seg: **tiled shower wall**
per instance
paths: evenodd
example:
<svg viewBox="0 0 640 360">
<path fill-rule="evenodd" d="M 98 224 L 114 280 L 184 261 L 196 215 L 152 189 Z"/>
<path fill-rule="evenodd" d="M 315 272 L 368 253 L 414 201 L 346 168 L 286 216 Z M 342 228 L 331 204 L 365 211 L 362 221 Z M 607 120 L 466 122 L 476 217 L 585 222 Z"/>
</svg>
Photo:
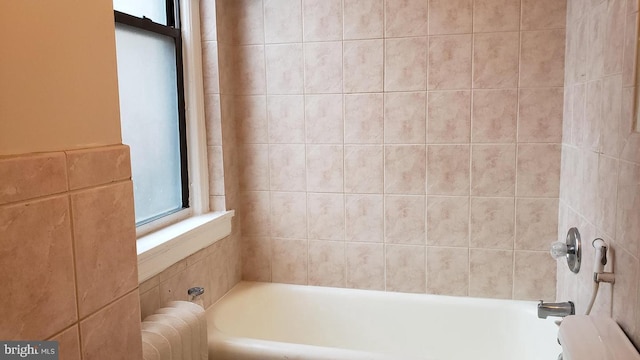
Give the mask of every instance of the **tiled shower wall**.
<svg viewBox="0 0 640 360">
<path fill-rule="evenodd" d="M 564 236 L 569 227 L 577 226 L 581 232 L 585 251 L 583 265 L 578 275 L 569 272 L 565 263 L 558 264 L 558 300 L 575 300 L 578 313 L 583 313 L 591 296 L 593 256 L 592 239 L 602 237 L 610 246 L 609 263 L 606 270 L 615 272 L 616 285 L 602 284 L 593 312 L 614 317 L 636 344 L 640 345 L 640 301 L 639 292 L 640 223 L 640 133 L 634 129 L 634 65 L 638 0 L 569 0 L 568 5 L 565 92 L 559 227 L 559 236 Z"/>
<path fill-rule="evenodd" d="M 218 0 L 216 17 L 202 17 L 210 48 L 204 55 L 210 70 L 219 67 L 221 97 L 208 96 L 209 115 L 222 113 L 224 143 L 236 142 L 240 196 L 238 214 L 242 223 L 243 279 L 409 292 L 525 299 L 555 298 L 555 264 L 548 255 L 548 244 L 556 238 L 560 167 L 566 8 L 563 0 Z M 211 14 L 214 3 L 202 1 L 203 12 Z M 233 125 L 225 137 L 224 118 L 233 119 Z"/>
</svg>

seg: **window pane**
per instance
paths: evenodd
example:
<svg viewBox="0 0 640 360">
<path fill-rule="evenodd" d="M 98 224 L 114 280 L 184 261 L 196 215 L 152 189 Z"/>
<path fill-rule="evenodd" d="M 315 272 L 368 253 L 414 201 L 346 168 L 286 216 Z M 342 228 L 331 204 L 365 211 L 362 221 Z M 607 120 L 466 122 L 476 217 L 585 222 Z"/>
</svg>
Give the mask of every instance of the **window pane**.
<svg viewBox="0 0 640 360">
<path fill-rule="evenodd" d="M 136 215 L 136 223 L 140 224 L 157 216 L 171 212 L 182 208 L 182 200 L 176 74 L 175 47 L 173 38 L 160 35 L 120 24 L 116 24 L 116 38 L 121 120 L 123 143 L 128 144 L 131 150 L 132 174 Z"/>
<path fill-rule="evenodd" d="M 142 18 L 143 16 L 148 18 L 157 23 L 165 25 L 167 24 L 166 15 L 166 0 L 113 0 L 114 10 L 138 17 Z"/>
</svg>

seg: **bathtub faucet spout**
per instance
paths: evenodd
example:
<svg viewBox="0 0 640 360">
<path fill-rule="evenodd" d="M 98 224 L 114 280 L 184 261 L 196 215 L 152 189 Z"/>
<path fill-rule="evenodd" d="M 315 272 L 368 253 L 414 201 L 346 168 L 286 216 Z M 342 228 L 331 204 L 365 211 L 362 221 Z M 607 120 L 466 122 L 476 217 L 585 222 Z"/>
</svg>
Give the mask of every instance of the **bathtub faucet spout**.
<svg viewBox="0 0 640 360">
<path fill-rule="evenodd" d="M 548 316 L 563 317 L 575 314 L 575 308 L 574 303 L 570 301 L 566 302 L 558 303 L 544 303 L 541 299 L 538 305 L 538 317 L 545 320 Z"/>
</svg>

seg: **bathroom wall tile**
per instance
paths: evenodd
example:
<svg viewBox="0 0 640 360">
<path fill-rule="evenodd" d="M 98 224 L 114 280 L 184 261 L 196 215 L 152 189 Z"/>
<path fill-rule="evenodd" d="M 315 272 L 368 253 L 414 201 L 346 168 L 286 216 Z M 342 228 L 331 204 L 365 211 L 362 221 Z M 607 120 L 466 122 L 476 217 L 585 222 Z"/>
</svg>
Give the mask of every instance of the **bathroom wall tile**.
<svg viewBox="0 0 640 360">
<path fill-rule="evenodd" d="M 589 45 L 587 55 L 587 78 L 593 80 L 601 77 L 604 73 L 604 56 L 606 36 L 606 27 L 607 18 L 606 3 L 602 3 L 596 9 L 595 6 L 587 17 L 588 22 L 585 29 L 587 36 L 580 44 L 588 43 Z"/>
<path fill-rule="evenodd" d="M 267 103 L 265 96 L 239 96 L 234 98 L 235 117 L 237 132 L 237 139 L 239 143 L 268 143 Z M 220 144 L 222 144 L 222 139 L 220 134 Z"/>
<path fill-rule="evenodd" d="M 358 39 L 379 38 L 383 38 L 384 16 L 383 0 L 344 0 L 343 4 L 344 8 L 344 39 Z"/>
<path fill-rule="evenodd" d="M 470 262 L 469 295 L 475 297 L 497 298 L 508 299 L 512 298 L 513 276 L 513 251 L 499 250 L 470 249 Z"/>
<path fill-rule="evenodd" d="M 201 36 L 203 41 L 217 41 L 217 27 L 218 27 L 216 19 L 216 6 L 220 4 L 218 3 L 204 1 L 200 3 L 200 14 L 201 32 Z"/>
<path fill-rule="evenodd" d="M 78 327 L 79 326 L 75 325 L 47 340 L 50 341 L 57 341 L 59 350 L 58 355 L 61 358 L 67 360 L 81 360 L 80 345 L 80 341 L 79 336 Z"/>
<path fill-rule="evenodd" d="M 428 89 L 432 90 L 457 89 L 469 89 L 471 86 L 472 72 L 472 34 L 466 35 L 429 36 L 429 41 L 428 58 L 429 62 L 428 71 Z"/>
<path fill-rule="evenodd" d="M 454 143 L 469 143 L 471 129 L 471 91 L 433 91 L 429 92 L 428 103 L 428 125 L 427 136 L 429 144 Z"/>
<path fill-rule="evenodd" d="M 264 29 L 263 0 L 239 0 L 237 1 L 225 1 L 226 13 L 222 12 L 220 14 L 224 20 L 222 22 L 229 28 L 225 31 L 229 35 L 228 39 L 224 38 L 218 39 L 221 41 L 228 41 L 233 44 L 258 44 L 264 42 Z"/>
<path fill-rule="evenodd" d="M 622 70 L 625 30 L 625 21 L 627 17 L 625 0 L 613 0 L 607 2 L 607 17 L 605 37 L 604 64 L 604 75 L 619 74 Z"/>
<path fill-rule="evenodd" d="M 269 146 L 266 144 L 245 144 L 238 147 L 239 157 L 239 185 L 241 190 L 269 190 Z"/>
<path fill-rule="evenodd" d="M 237 72 L 234 81 L 235 86 L 234 89 L 237 94 L 250 95 L 266 94 L 265 52 L 264 45 L 244 45 L 235 47 L 235 59 Z"/>
<path fill-rule="evenodd" d="M 634 75 L 635 69 L 635 63 L 637 48 L 636 41 L 638 14 L 637 13 L 629 13 L 626 19 L 623 54 L 622 64 L 623 78 L 623 83 L 625 87 L 632 86 L 635 84 L 635 79 Z M 634 1 L 629 1 L 628 4 L 634 3 Z"/>
<path fill-rule="evenodd" d="M 563 95 L 563 88 L 539 88 L 537 89 L 522 89 L 519 91 L 518 142 L 560 142 L 562 138 Z"/>
<path fill-rule="evenodd" d="M 343 53 L 344 93 L 367 92 L 379 92 L 383 90 L 383 79 L 384 43 L 382 39 L 376 39 L 374 40 L 367 40 L 345 41 L 343 44 Z"/>
<path fill-rule="evenodd" d="M 69 151 L 66 152 L 67 160 L 67 169 L 69 180 L 69 186 L 71 190 L 92 186 L 106 184 L 120 180 L 124 180 L 131 177 L 131 169 L 129 153 L 129 148 L 125 145 L 112 146 L 86 149 Z"/>
<path fill-rule="evenodd" d="M 362 146 L 352 146 L 346 145 L 344 148 L 344 190 L 348 193 L 382 193 L 384 180 L 384 157 L 382 145 Z"/>
<path fill-rule="evenodd" d="M 218 58 L 218 44 L 214 41 L 203 41 L 202 44 L 203 68 L 203 77 L 204 93 L 209 94 L 220 93 L 220 78 Z M 220 65 L 227 65 L 223 61 Z M 224 67 L 225 71 L 230 69 Z"/>
<path fill-rule="evenodd" d="M 467 296 L 469 284 L 469 250 L 464 248 L 427 247 L 427 293 L 432 294 L 456 296 Z"/>
<path fill-rule="evenodd" d="M 160 290 L 158 285 L 153 288 L 145 292 L 140 292 L 140 312 L 141 320 L 143 320 L 148 316 L 152 315 L 161 307 L 160 300 Z"/>
<path fill-rule="evenodd" d="M 342 144 L 344 140 L 343 100 L 342 94 L 324 94 L 322 95 L 309 95 L 305 96 L 305 118 L 306 140 L 307 144 L 312 143 L 337 144 Z"/>
<path fill-rule="evenodd" d="M 613 290 L 613 311 L 612 316 L 626 332 L 633 334 L 637 331 L 635 321 L 637 310 L 636 304 L 637 304 L 639 272 L 639 265 L 637 259 L 623 249 L 616 249 L 614 255 L 616 258 L 613 271 L 616 275 L 616 279 Z"/>
<path fill-rule="evenodd" d="M 241 231 L 244 236 L 268 236 L 270 233 L 270 218 L 269 214 L 270 210 L 270 199 L 269 192 L 265 191 L 249 191 L 240 193 L 240 218 L 242 226 Z"/>
<path fill-rule="evenodd" d="M 304 43 L 304 57 L 305 61 L 304 68 L 304 88 L 306 93 L 341 93 L 343 86 L 342 61 L 342 42 L 324 42 L 320 43 Z"/>
<path fill-rule="evenodd" d="M 586 112 L 587 88 L 586 84 L 581 84 L 575 85 L 572 98 L 572 107 L 571 130 L 570 138 L 571 140 L 570 144 L 578 146 L 582 146 L 584 141 L 585 126 L 587 121 Z"/>
<path fill-rule="evenodd" d="M 74 283 L 72 244 L 70 218 L 67 195 L 53 198 L 33 201 L 26 204 L 0 206 L 0 222 L 2 231 L 3 245 L 0 251 L 0 259 L 4 269 L 0 276 L 0 280 L 7 295 L 0 298 L 0 315 L 5 326 L 0 327 L 0 338 L 8 340 L 29 339 L 43 339 L 56 333 L 77 321 L 75 288 Z M 49 173 L 51 167 L 42 167 Z M 30 284 L 38 285 L 24 288 Z M 28 308 L 22 304 L 31 304 Z"/>
<path fill-rule="evenodd" d="M 277 44 L 265 46 L 266 76 L 266 87 L 269 94 L 301 94 L 303 91 L 303 49 L 302 44 Z"/>
<path fill-rule="evenodd" d="M 517 196 L 540 196 L 557 197 L 559 193 L 560 165 L 560 154 L 561 146 L 557 144 L 520 144 L 518 148 L 517 187 Z"/>
<path fill-rule="evenodd" d="M 386 245 L 386 291 L 392 291 L 418 293 L 426 293 L 426 261 L 425 246 L 420 246 Z"/>
<path fill-rule="evenodd" d="M 521 30 L 531 30 L 552 29 L 565 28 L 567 16 L 567 0 L 522 0 L 522 17 Z"/>
<path fill-rule="evenodd" d="M 305 151 L 305 146 L 300 144 L 283 144 L 281 145 L 269 145 L 269 163 L 270 185 L 270 190 L 289 191 L 302 191 L 306 190 Z"/>
<path fill-rule="evenodd" d="M 429 196 L 427 199 L 427 215 L 426 219 L 427 225 L 427 245 L 432 246 L 463 247 L 469 247 L 469 197 L 443 197 Z"/>
<path fill-rule="evenodd" d="M 272 258 L 272 281 L 280 283 L 301 284 L 307 284 L 307 276 L 308 240 L 301 240 L 277 239 L 273 239 Z"/>
<path fill-rule="evenodd" d="M 302 0 L 264 0 L 265 43 L 281 43 L 302 42 Z"/>
<path fill-rule="evenodd" d="M 270 143 L 304 143 L 305 136 L 304 123 L 304 99 L 302 95 L 289 95 L 285 96 L 267 96 L 267 108 L 269 139 Z"/>
<path fill-rule="evenodd" d="M 343 194 L 319 193 L 307 193 L 307 200 L 308 228 L 308 239 L 331 240 L 345 240 L 345 207 Z"/>
<path fill-rule="evenodd" d="M 565 45 L 565 29 L 558 29 L 556 30 L 528 31 L 522 33 L 521 55 L 520 62 L 520 87 L 538 87 L 563 86 L 564 61 Z"/>
<path fill-rule="evenodd" d="M 640 178 L 640 166 L 622 161 L 619 164 L 618 185 L 616 217 L 616 243 L 620 246 L 626 249 L 629 253 L 638 255 L 640 250 L 640 219 L 640 185 L 637 179 Z"/>
<path fill-rule="evenodd" d="M 515 145 L 472 145 L 472 152 L 471 181 L 471 195 L 480 196 L 513 196 L 515 192 L 516 174 L 516 150 Z"/>
<path fill-rule="evenodd" d="M 416 37 L 413 38 L 385 39 L 385 66 L 384 87 L 385 91 L 407 91 L 426 90 L 427 64 L 427 37 Z"/>
<path fill-rule="evenodd" d="M 71 202 L 75 248 L 76 270 L 79 316 L 83 317 L 137 287 L 137 261 L 135 247 L 135 228 L 132 183 L 127 181 L 109 186 L 82 191 L 71 195 Z"/>
<path fill-rule="evenodd" d="M 430 195 L 469 195 L 470 173 L 469 175 L 470 161 L 470 147 L 467 145 L 429 145 L 427 152 L 427 193 Z"/>
<path fill-rule="evenodd" d="M 558 227 L 558 200 L 554 198 L 548 199 L 538 199 L 518 198 L 516 201 L 516 237 L 515 246 L 517 250 L 535 250 L 544 251 L 548 250 L 550 245 L 556 238 L 556 230 Z"/>
<path fill-rule="evenodd" d="M 307 217 L 306 194 L 302 192 L 271 192 L 271 232 L 273 237 L 288 238 L 295 238 L 299 239 L 306 238 L 307 232 Z"/>
<path fill-rule="evenodd" d="M 63 192 L 67 190 L 67 178 L 65 156 L 64 152 L 57 152 L 55 153 L 35 154 L 24 156 L 8 157 L 0 158 L 0 176 L 3 180 L 0 186 L 0 205 L 4 204 Z"/>
<path fill-rule="evenodd" d="M 256 281 L 271 282 L 271 239 L 267 237 L 242 237 L 242 276 L 243 280 L 252 281 Z"/>
<path fill-rule="evenodd" d="M 309 285 L 339 287 L 346 287 L 346 267 L 345 246 L 345 242 L 321 241 L 309 241 Z"/>
<path fill-rule="evenodd" d="M 571 143 L 571 134 L 573 102 L 573 97 L 572 86 L 566 85 L 564 89 L 563 119 L 562 126 L 563 138 L 566 143 Z"/>
<path fill-rule="evenodd" d="M 397 143 L 398 144 L 417 144 L 425 142 L 426 112 L 426 92 L 413 92 L 411 93 L 386 93 L 384 97 L 384 142 L 387 144 Z"/>
<path fill-rule="evenodd" d="M 593 191 L 595 196 L 597 196 L 596 200 L 593 205 L 597 214 L 594 217 L 595 223 L 600 230 L 609 236 L 614 237 L 616 234 L 616 195 L 618 191 L 618 183 L 617 178 L 619 166 L 617 160 L 604 156 L 600 155 L 598 163 L 597 188 Z"/>
<path fill-rule="evenodd" d="M 221 127 L 222 123 L 221 116 L 221 103 L 219 94 L 205 94 L 205 107 L 204 109 L 207 145 L 212 146 L 222 146 L 222 131 Z"/>
<path fill-rule="evenodd" d="M 506 31 L 515 31 L 519 30 L 520 22 L 520 0 L 474 0 L 473 21 L 473 33 L 485 32 Z"/>
<path fill-rule="evenodd" d="M 473 90 L 472 129 L 472 142 L 477 143 L 510 143 L 515 142 L 517 125 L 518 93 L 515 89 L 510 89 L 506 90 Z"/>
<path fill-rule="evenodd" d="M 426 183 L 426 147 L 423 145 L 400 145 L 396 146 L 385 146 L 385 193 L 404 194 L 425 194 Z"/>
<path fill-rule="evenodd" d="M 385 37 L 398 37 L 428 35 L 428 2 L 423 0 L 409 0 L 403 1 L 385 0 Z"/>
<path fill-rule="evenodd" d="M 345 194 L 345 212 L 346 216 L 345 223 L 345 236 L 347 241 L 356 242 L 383 242 L 384 222 L 383 211 L 384 209 L 383 196 L 376 194 L 367 195 L 363 194 Z"/>
<path fill-rule="evenodd" d="M 342 145 L 307 145 L 306 156 L 307 191 L 324 192 L 344 192 L 344 170 L 343 166 L 344 158 L 344 150 Z"/>
<path fill-rule="evenodd" d="M 602 109 L 604 116 L 601 125 L 601 150 L 603 154 L 616 157 L 619 156 L 621 146 L 620 141 L 620 125 L 622 117 L 622 79 L 620 74 L 603 79 L 603 98 Z"/>
<path fill-rule="evenodd" d="M 139 306 L 138 302 L 139 294 L 136 290 L 110 304 L 105 308 L 87 318 L 80 323 L 80 335 L 82 346 L 82 359 L 88 360 L 110 358 L 116 359 L 135 358 L 142 358 L 142 350 Z"/>
<path fill-rule="evenodd" d="M 304 30 L 303 37 L 305 42 L 314 41 L 319 41 L 342 40 L 343 23 L 342 0 L 303 0 L 303 22 Z"/>
<path fill-rule="evenodd" d="M 221 146 L 209 146 L 207 149 L 208 169 L 209 177 L 209 195 L 224 195 L 224 172 L 223 165 L 224 167 L 222 148 Z"/>
<path fill-rule="evenodd" d="M 383 140 L 383 127 L 384 105 L 383 94 L 348 94 L 344 96 L 344 104 L 345 132 L 344 139 L 345 143 L 355 144 L 364 143 L 375 144 L 377 143 L 382 144 Z"/>
<path fill-rule="evenodd" d="M 515 220 L 515 207 L 514 198 L 489 198 L 471 197 L 470 234 L 470 246 L 475 248 L 494 249 L 514 249 Z"/>
<path fill-rule="evenodd" d="M 385 206 L 385 243 L 424 245 L 426 240 L 425 237 L 425 196 L 390 196 L 385 196 L 384 208 Z"/>
<path fill-rule="evenodd" d="M 445 34 L 472 33 L 472 9 L 473 7 L 472 0 L 431 0 L 429 3 L 429 35 Z"/>
<path fill-rule="evenodd" d="M 371 290 L 385 290 L 385 265 L 384 244 L 355 243 L 346 243 L 347 280 L 346 287 L 353 288 Z"/>
<path fill-rule="evenodd" d="M 556 266 L 556 261 L 549 255 L 547 251 L 542 252 L 532 252 L 516 251 L 514 259 L 514 283 L 513 298 L 520 300 L 537 300 L 554 301 L 556 297 L 555 289 L 556 287 L 556 278 L 555 274 Z"/>
<path fill-rule="evenodd" d="M 474 51 L 473 60 L 474 64 L 473 83 L 473 88 L 512 88 L 518 85 L 519 34 L 518 32 L 502 32 L 498 33 L 474 34 Z"/>
</svg>

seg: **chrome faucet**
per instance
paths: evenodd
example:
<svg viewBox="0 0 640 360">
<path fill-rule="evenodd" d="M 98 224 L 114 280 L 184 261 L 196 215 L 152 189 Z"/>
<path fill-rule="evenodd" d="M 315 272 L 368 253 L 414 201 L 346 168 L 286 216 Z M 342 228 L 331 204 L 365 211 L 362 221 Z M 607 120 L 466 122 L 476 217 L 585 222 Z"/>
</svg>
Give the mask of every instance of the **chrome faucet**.
<svg viewBox="0 0 640 360">
<path fill-rule="evenodd" d="M 545 320 L 548 316 L 563 317 L 575 314 L 575 308 L 574 303 L 570 301 L 566 302 L 558 303 L 544 303 L 541 299 L 538 305 L 538 317 Z"/>
</svg>

